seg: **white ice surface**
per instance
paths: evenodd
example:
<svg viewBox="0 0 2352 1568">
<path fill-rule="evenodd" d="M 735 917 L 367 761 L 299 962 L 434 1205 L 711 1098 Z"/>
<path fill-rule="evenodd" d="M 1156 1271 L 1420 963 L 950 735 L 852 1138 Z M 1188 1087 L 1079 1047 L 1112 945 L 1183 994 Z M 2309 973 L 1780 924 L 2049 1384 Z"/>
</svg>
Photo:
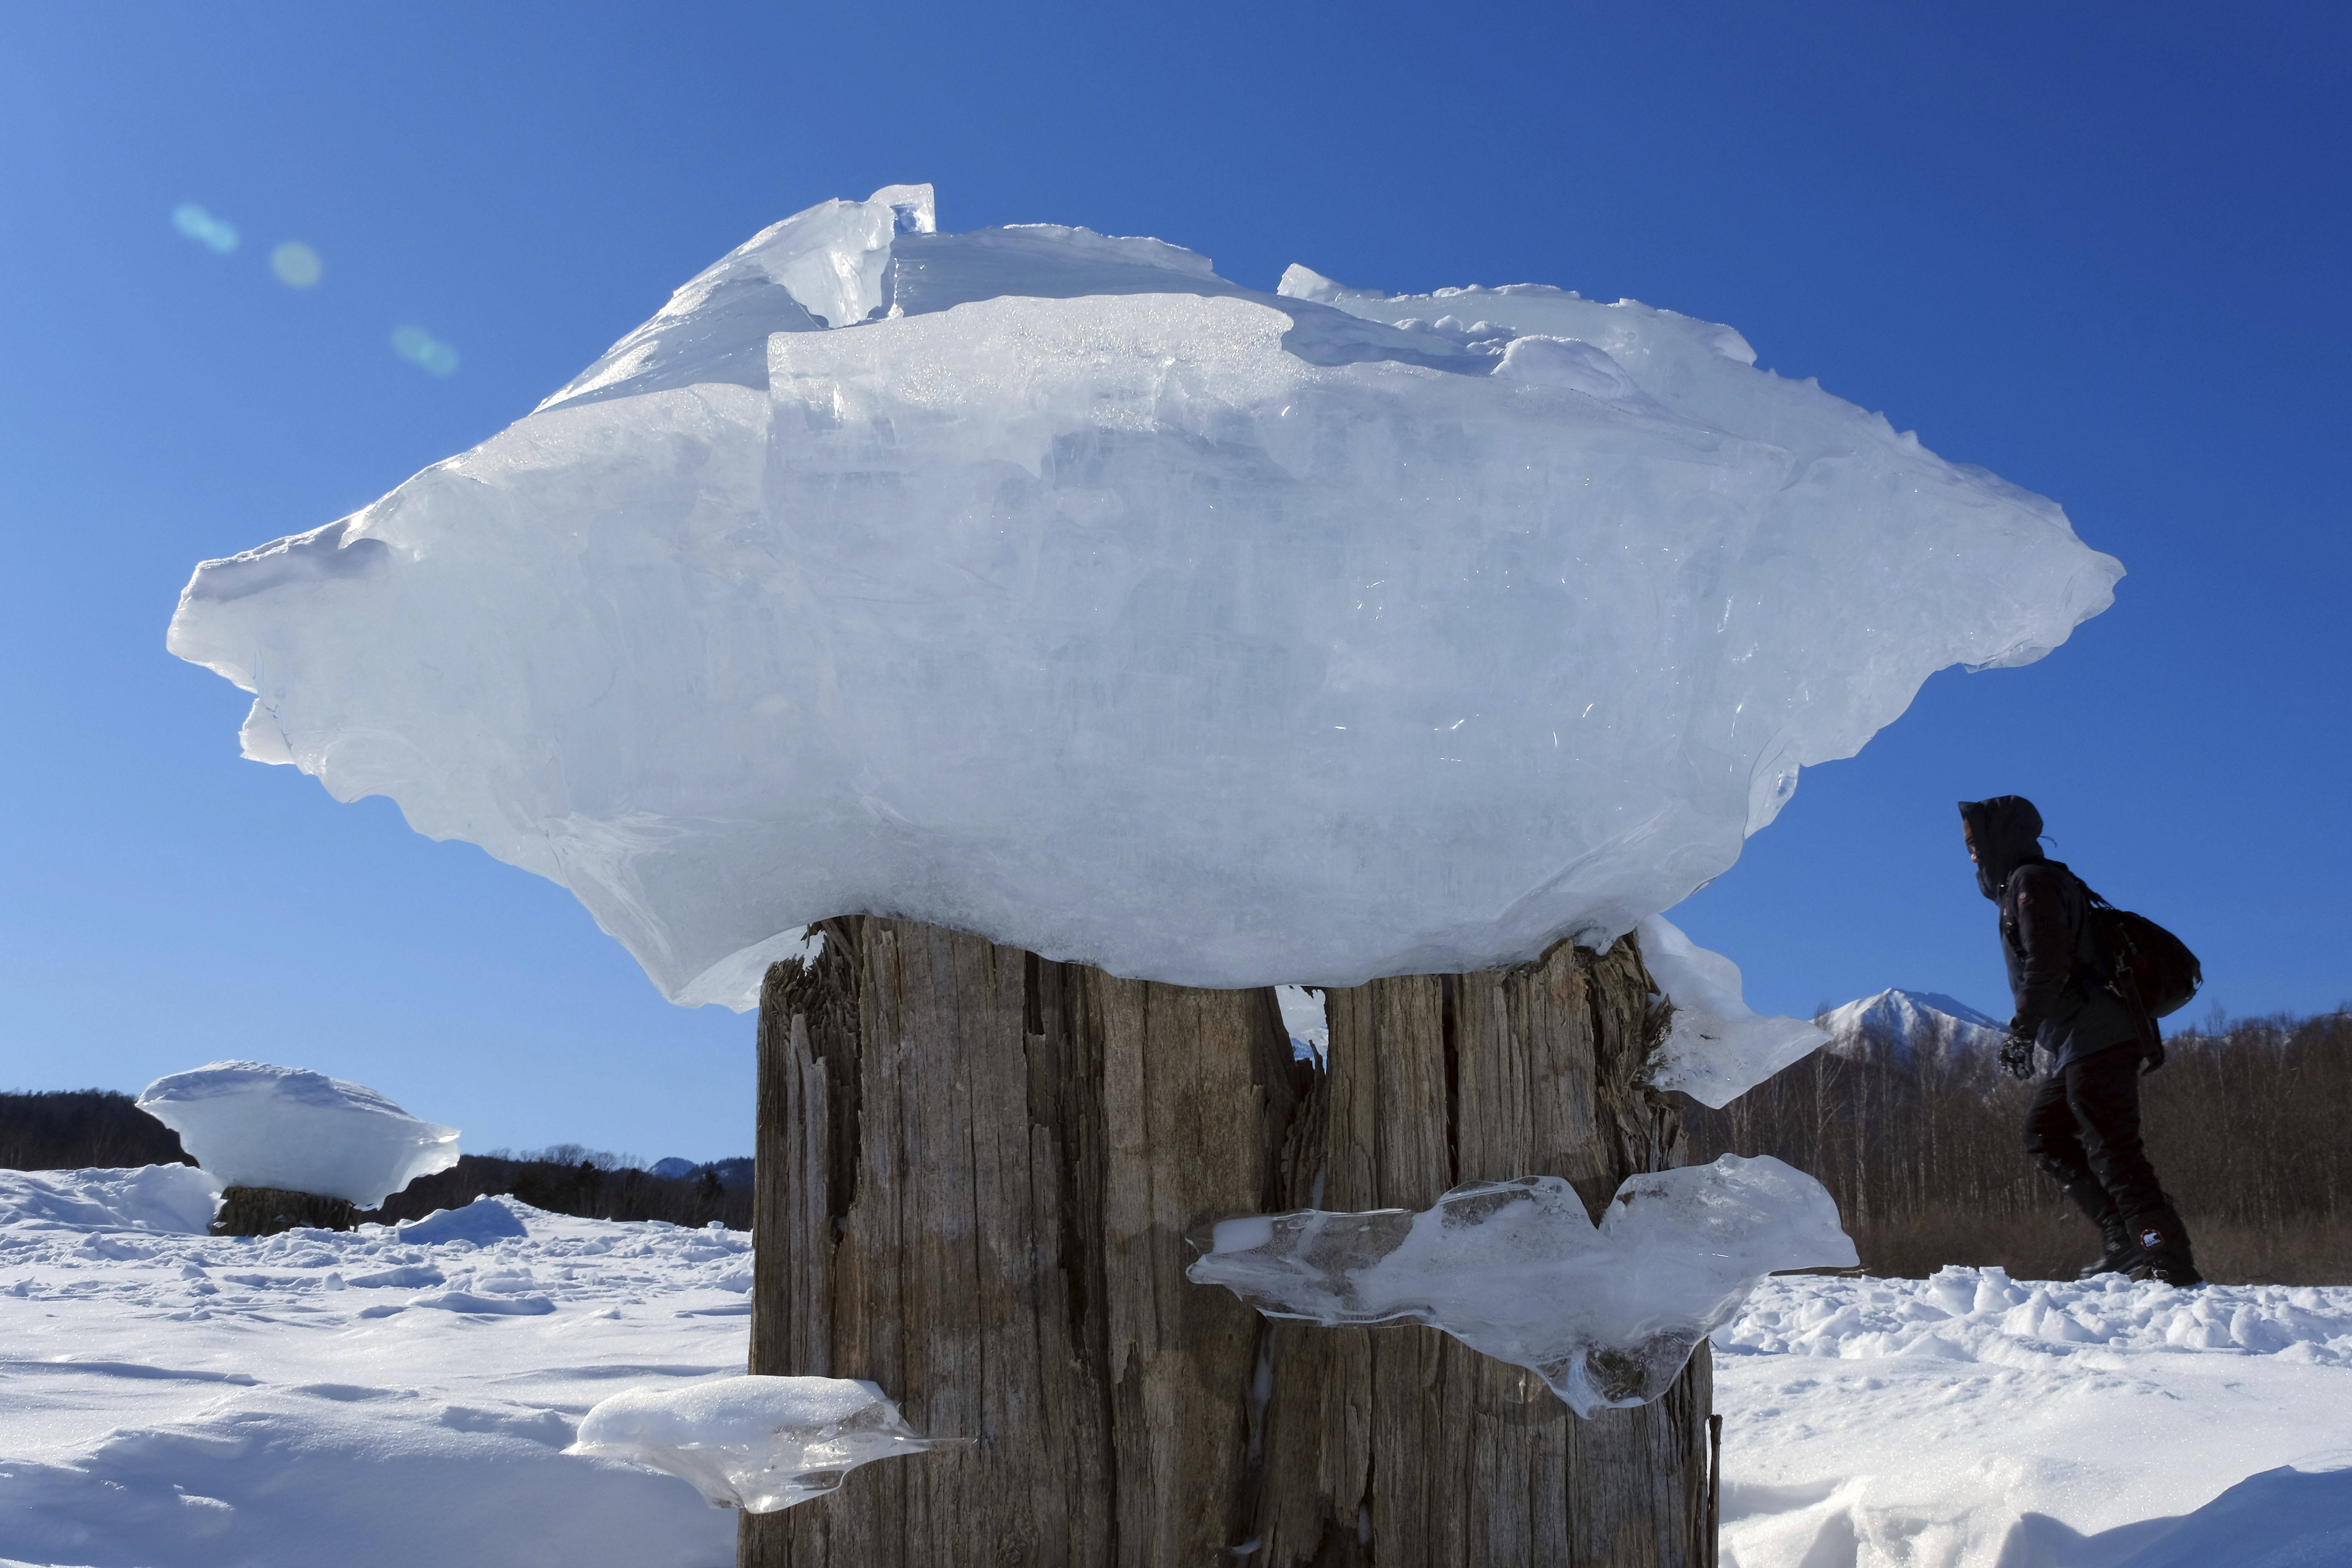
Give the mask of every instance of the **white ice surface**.
<svg viewBox="0 0 2352 1568">
<path fill-rule="evenodd" d="M 137 1105 L 179 1134 L 183 1149 L 221 1184 L 278 1188 L 341 1198 L 371 1210 L 417 1176 L 448 1169 L 459 1159 L 457 1130 L 417 1120 L 373 1089 L 308 1070 L 247 1061 L 223 1061 L 157 1079 L 143 1091 Z"/>
<path fill-rule="evenodd" d="M 678 1479 L 562 1453 L 588 1408 L 627 1385 L 690 1385 L 742 1373 L 751 1252 L 743 1234 L 566 1219 L 493 1198 L 509 1224 L 446 1226 L 492 1240 L 422 1242 L 426 1226 L 238 1240 L 59 1222 L 55 1199 L 78 1195 L 93 1215 L 120 1201 L 122 1172 L 76 1172 L 0 1184 L 0 1563 L 185 1568 L 725 1568 L 734 1561 L 732 1521 Z M 2289 1556 L 2290 1542 L 2352 1521 L 2352 1289 L 2039 1285 L 1966 1272 L 1934 1281 L 1771 1279 L 1716 1336 L 1717 1408 L 1726 1414 L 1726 1568 L 1996 1568 L 2014 1537 L 2010 1568 L 2315 1568 L 2347 1554 Z M 547 1303 L 529 1313 L 466 1312 L 444 1304 L 449 1292 Z"/>
<path fill-rule="evenodd" d="M 2054 504 L 1934 454 L 1877 416 L 1762 370 L 1730 328 L 1528 285 L 1387 301 L 1294 272 L 1282 296 L 1240 287 L 1181 247 L 1046 225 L 936 234 L 926 187 L 796 214 L 730 255 L 529 417 L 340 522 L 197 569 L 173 623 L 169 646 L 253 691 L 246 754 L 304 768 L 341 798 L 389 795 L 421 833 L 463 839 L 571 888 L 674 1000 L 750 1006 L 763 965 L 814 919 L 874 910 L 926 919 L 1125 974 L 1221 987 L 1482 968 L 1533 957 L 1563 934 L 1603 943 L 1724 869 L 1790 795 L 1801 766 L 1853 753 L 1940 667 L 2023 663 L 2109 604 L 2118 563 L 2081 545 Z"/>
<path fill-rule="evenodd" d="M 1697 946 L 1663 916 L 1646 917 L 1637 928 L 1643 962 L 1673 1008 L 1667 1035 L 1653 1060 L 1648 1079 L 1659 1089 L 1679 1090 L 1717 1110 L 1830 1040 L 1827 1032 L 1805 1019 L 1759 1016 L 1744 1004 L 1739 970 L 1729 958 Z"/>
<path fill-rule="evenodd" d="M 915 1455 L 941 1445 L 911 1431 L 894 1402 L 873 1382 L 809 1376 L 747 1375 L 676 1388 L 650 1387 L 627 1390 L 595 1405 L 581 1422 L 576 1441 L 566 1453 L 621 1459 L 650 1467 L 683 1479 L 714 1504 L 759 1513 L 779 1510 L 837 1490 L 850 1470 L 875 1460 Z"/>
<path fill-rule="evenodd" d="M 1580 1415 L 1647 1403 L 1670 1387 L 1701 1337 L 1729 1317 L 1761 1277 L 1776 1269 L 1853 1264 L 1855 1254 L 1821 1184 L 1772 1157 L 1724 1156 L 1712 1164 L 1627 1178 L 1596 1229 L 1573 1187 L 1557 1176 L 1469 1184 L 1447 1194 L 1427 1211 L 1312 1211 L 1233 1218 L 1216 1226 L 1212 1247 L 1187 1269 L 1195 1283 L 1223 1285 L 1267 1315 L 1332 1325 L 1412 1322 L 1442 1329 L 1480 1352 L 1534 1371 Z"/>
</svg>

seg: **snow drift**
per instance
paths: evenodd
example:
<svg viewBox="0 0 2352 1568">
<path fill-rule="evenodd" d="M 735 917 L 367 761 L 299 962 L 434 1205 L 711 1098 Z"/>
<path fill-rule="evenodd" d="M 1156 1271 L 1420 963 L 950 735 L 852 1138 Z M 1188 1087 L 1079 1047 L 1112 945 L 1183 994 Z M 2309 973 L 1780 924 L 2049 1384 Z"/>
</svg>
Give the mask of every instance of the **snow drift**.
<svg viewBox="0 0 2352 1568">
<path fill-rule="evenodd" d="M 136 1103 L 179 1134 L 184 1149 L 221 1185 L 285 1189 L 345 1199 L 371 1210 L 420 1175 L 448 1169 L 457 1163 L 459 1131 L 415 1119 L 375 1089 L 304 1069 L 244 1061 L 225 1061 L 154 1080 Z"/>
<path fill-rule="evenodd" d="M 1529 285 L 1392 300 L 1293 268 L 1277 294 L 1241 288 L 1180 247 L 1045 225 L 937 234 L 927 186 L 816 206 L 755 236 L 525 419 L 338 522 L 197 568 L 171 626 L 170 647 L 254 691 L 245 754 L 311 772 L 339 798 L 389 795 L 421 833 L 464 839 L 572 889 L 673 1000 L 749 1006 L 762 967 L 815 918 L 871 910 L 918 917 L 1124 974 L 1221 987 L 1483 968 L 1533 957 L 1563 934 L 1602 944 L 1723 870 L 1790 797 L 1801 766 L 1853 753 L 1940 668 L 2032 661 L 2109 603 L 2118 563 L 2081 545 L 2059 509 L 1819 390 L 1762 371 L 1736 331 L 1667 311 Z"/>
<path fill-rule="evenodd" d="M 126 1230 L 205 1236 L 218 1209 L 224 1183 L 215 1174 L 194 1166 L 174 1163 L 130 1168 L 100 1168 L 58 1171 L 0 1170 L 0 1225 L 45 1229 Z"/>
</svg>

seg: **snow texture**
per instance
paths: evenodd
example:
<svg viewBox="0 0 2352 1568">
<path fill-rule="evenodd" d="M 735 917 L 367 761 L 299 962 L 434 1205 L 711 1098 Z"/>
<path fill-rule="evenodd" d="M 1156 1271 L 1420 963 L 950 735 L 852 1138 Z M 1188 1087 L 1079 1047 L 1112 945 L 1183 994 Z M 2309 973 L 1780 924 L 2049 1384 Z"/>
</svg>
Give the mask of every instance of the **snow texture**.
<svg viewBox="0 0 2352 1568">
<path fill-rule="evenodd" d="M 1930 1279 L 1772 1279 L 1714 1336 L 1716 1405 L 1726 1413 L 1723 1568 L 1811 1568 L 1904 1564 L 1925 1568 L 2319 1568 L 2352 1558 L 2352 1287 L 2217 1286 L 2189 1292 L 2108 1274 L 2083 1283 L 2012 1280 L 2001 1269 L 1948 1268 Z"/>
<path fill-rule="evenodd" d="M 0 1563 L 194 1568 L 723 1568 L 734 1561 L 734 1523 L 679 1480 L 615 1461 L 563 1456 L 585 1412 L 621 1386 L 688 1386 L 743 1372 L 752 1254 L 746 1234 L 574 1219 L 491 1198 L 521 1234 L 422 1243 L 417 1226 L 236 1239 L 136 1227 L 121 1170 L 0 1176 Z M 2192 1292 L 2108 1278 L 2054 1285 L 1957 1268 L 1934 1280 L 1768 1279 L 1716 1336 L 1716 1408 L 1725 1413 L 1725 1568 L 2245 1568 L 2342 1563 L 2352 1501 L 2352 1288 L 2217 1287 Z M 543 1298 L 550 1311 L 503 1315 L 452 1310 L 447 1296 Z"/>
<path fill-rule="evenodd" d="M 906 1425 L 896 1404 L 873 1382 L 807 1376 L 748 1375 L 677 1388 L 633 1388 L 598 1404 L 583 1420 L 570 1454 L 628 1460 L 660 1469 L 688 1481 L 713 1504 L 757 1513 L 775 1511 L 836 1490 L 851 1469 L 874 1460 L 912 1455 L 943 1445 L 918 1436 Z"/>
<path fill-rule="evenodd" d="M 1831 1037 L 1814 1024 L 1799 1018 L 1758 1016 L 1744 1003 L 1739 968 L 1726 957 L 1699 947 L 1663 916 L 1646 917 L 1637 928 L 1643 963 L 1673 1009 L 1667 1032 L 1649 1067 L 1649 1082 L 1662 1089 L 1681 1090 L 1709 1108 L 1718 1109 L 1824 1044 Z"/>
<path fill-rule="evenodd" d="M 940 235 L 924 186 L 802 212 L 729 254 L 530 416 L 340 521 L 197 568 L 171 626 L 170 647 L 254 692 L 244 752 L 313 773 L 338 799 L 388 795 L 423 834 L 461 839 L 572 889 L 673 1000 L 751 1007 L 761 971 L 818 918 L 884 910 L 1129 975 L 1219 987 L 1480 969 L 1533 958 L 1563 935 L 1601 946 L 1725 869 L 1788 800 L 1802 766 L 1852 754 L 1940 668 L 2027 663 L 2108 605 L 2120 565 L 2080 544 L 2055 504 L 1929 451 L 1879 416 L 1763 370 L 1731 328 L 1531 284 L 1389 300 L 1294 268 L 1277 295 L 1240 287 L 1181 247 L 1044 224 Z"/>
<path fill-rule="evenodd" d="M 135 1228 L 90 1217 L 122 1209 L 129 1172 L 81 1170 L 0 1184 L 0 1563 L 184 1568 L 723 1568 L 733 1562 L 734 1526 L 679 1480 L 612 1460 L 563 1456 L 585 1412 L 623 1386 L 692 1386 L 743 1372 L 753 1256 L 745 1233 L 576 1220 L 497 1197 L 411 1226 L 234 1238 Z M 59 1219 L 58 1197 L 75 1199 L 80 1224 Z"/>
<path fill-rule="evenodd" d="M 194 1166 L 175 1163 L 131 1168 L 57 1172 L 0 1170 L 0 1214 L 9 1224 L 28 1228 L 120 1229 L 179 1234 L 206 1234 L 218 1209 L 224 1183 L 215 1175 Z"/>
<path fill-rule="evenodd" d="M 246 1061 L 224 1061 L 156 1079 L 142 1095 L 137 1105 L 179 1134 L 183 1147 L 220 1185 L 278 1188 L 341 1198 L 373 1210 L 415 1177 L 450 1168 L 458 1161 L 457 1130 L 417 1120 L 374 1089 L 304 1069 Z"/>
<path fill-rule="evenodd" d="M 1445 1194 L 1428 1211 L 1384 1210 L 1353 1214 L 1313 1210 L 1232 1219 L 1216 1226 L 1211 1248 L 1187 1269 L 1195 1283 L 1223 1285 L 1265 1314 L 1334 1326 L 1414 1321 L 1440 1329 L 1482 1353 L 1533 1371 L 1580 1415 L 1651 1402 L 1669 1388 L 1701 1338 L 1731 1317 L 1761 1278 L 1773 1270 L 1856 1262 L 1830 1196 L 1815 1181 L 1774 1158 L 1725 1155 L 1711 1165 L 1628 1177 L 1596 1229 L 1570 1184 L 1550 1175 L 1465 1185 Z"/>
</svg>

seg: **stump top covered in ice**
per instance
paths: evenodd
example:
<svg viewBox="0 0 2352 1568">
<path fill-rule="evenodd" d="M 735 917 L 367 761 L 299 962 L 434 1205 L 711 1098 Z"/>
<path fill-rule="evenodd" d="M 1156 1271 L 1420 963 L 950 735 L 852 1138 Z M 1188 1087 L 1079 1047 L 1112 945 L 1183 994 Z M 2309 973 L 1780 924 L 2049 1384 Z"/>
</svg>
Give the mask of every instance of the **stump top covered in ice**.
<svg viewBox="0 0 2352 1568">
<path fill-rule="evenodd" d="M 422 833 L 467 840 L 571 888 L 675 1000 L 749 1005 L 764 966 L 816 918 L 868 910 L 919 918 L 1125 974 L 1222 987 L 1486 967 L 1532 957 L 1563 934 L 1601 944 L 1722 871 L 1789 798 L 1801 766 L 1853 753 L 1939 668 L 2026 663 L 2107 605 L 2119 565 L 2079 543 L 2055 504 L 1937 456 L 1877 416 L 1761 369 L 1737 331 L 1669 311 L 1528 284 L 1391 299 L 1293 268 L 1276 293 L 1244 289 L 1180 247 L 1045 225 L 938 234 L 925 186 L 797 214 L 730 253 L 529 417 L 330 526 L 199 567 L 173 619 L 169 646 L 255 692 L 245 752 L 312 772 L 340 798 L 389 795 Z"/>
<path fill-rule="evenodd" d="M 459 1158 L 457 1130 L 417 1120 L 373 1089 L 307 1070 L 247 1061 L 224 1061 L 156 1079 L 142 1093 L 136 1104 L 179 1134 L 184 1149 L 220 1185 L 278 1188 L 341 1198 L 364 1209 L 373 1209 L 416 1177 L 453 1167 Z"/>
<path fill-rule="evenodd" d="M 943 1444 L 909 1429 L 895 1404 L 873 1382 L 806 1376 L 747 1375 L 718 1379 L 677 1389 L 638 1388 L 610 1397 L 588 1410 L 567 1453 L 626 1460 L 670 1472 L 695 1486 L 712 1504 L 756 1512 L 772 1512 L 836 1489 L 852 1468 L 877 1459 L 912 1455 Z"/>
</svg>

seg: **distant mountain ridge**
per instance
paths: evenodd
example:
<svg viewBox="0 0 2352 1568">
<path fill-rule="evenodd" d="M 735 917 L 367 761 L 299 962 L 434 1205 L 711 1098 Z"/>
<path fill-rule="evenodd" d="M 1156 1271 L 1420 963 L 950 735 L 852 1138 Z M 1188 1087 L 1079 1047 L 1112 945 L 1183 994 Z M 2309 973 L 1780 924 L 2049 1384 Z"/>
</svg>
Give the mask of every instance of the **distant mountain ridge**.
<svg viewBox="0 0 2352 1568">
<path fill-rule="evenodd" d="M 1827 1050 L 1853 1059 L 1878 1058 L 1910 1067 L 1924 1058 L 1939 1063 L 1977 1058 L 1997 1048 L 2006 1033 L 2006 1025 L 1947 994 L 1892 988 L 1832 1010 L 1815 1021 L 1832 1036 Z"/>
</svg>

